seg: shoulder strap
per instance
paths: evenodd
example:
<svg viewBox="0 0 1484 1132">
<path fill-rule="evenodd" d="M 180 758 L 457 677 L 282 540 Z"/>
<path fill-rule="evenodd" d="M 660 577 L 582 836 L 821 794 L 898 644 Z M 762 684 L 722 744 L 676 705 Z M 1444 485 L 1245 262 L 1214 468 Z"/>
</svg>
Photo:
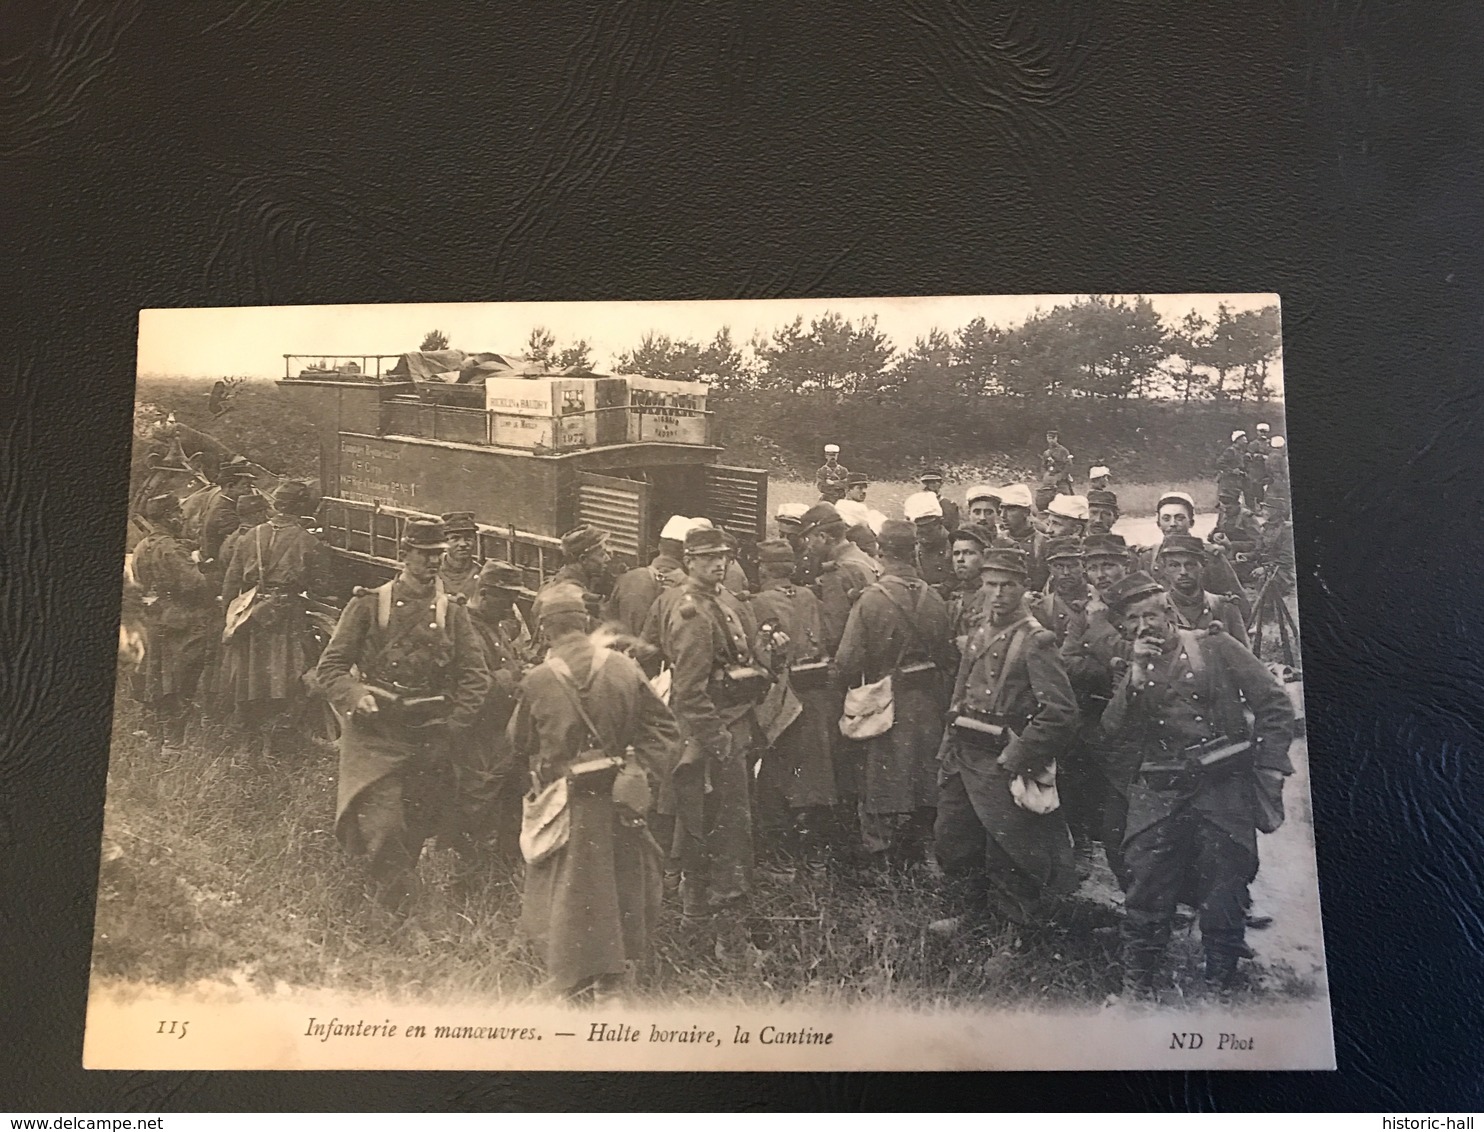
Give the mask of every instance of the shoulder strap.
<svg viewBox="0 0 1484 1132">
<path fill-rule="evenodd" d="M 1054 619 L 1055 609 L 1055 593 L 1052 589 L 1043 595 L 1042 606 L 1042 610 L 1048 622 Z M 1043 622 L 1047 628 L 1054 628 L 1051 624 Z"/>
<path fill-rule="evenodd" d="M 1202 633 L 1192 630 L 1181 629 L 1177 630 L 1180 634 L 1190 669 L 1198 679 L 1205 673 L 1205 659 L 1200 640 Z"/>
<path fill-rule="evenodd" d="M 913 640 L 924 652 L 925 656 L 931 657 L 931 653 L 923 639 L 915 623 L 915 616 L 920 607 L 921 597 L 914 597 L 914 606 L 910 609 L 897 599 L 881 581 L 877 581 L 867 588 L 880 591 L 898 612 L 902 614 L 909 634 Z M 905 648 L 903 654 L 898 657 L 896 666 L 900 665 L 905 656 Z"/>
<path fill-rule="evenodd" d="M 1004 659 L 996 676 L 990 699 L 990 709 L 993 713 L 998 711 L 1010 670 L 1018 660 L 1033 629 L 1031 619 L 1026 618 L 1014 629 Z"/>
<path fill-rule="evenodd" d="M 580 693 L 570 668 L 561 657 L 549 653 L 546 660 L 569 698 L 594 741 L 609 748 L 612 755 L 611 747 L 586 710 Z M 608 650 L 600 648 L 595 651 L 593 662 L 593 675 L 600 671 L 607 658 Z"/>
<path fill-rule="evenodd" d="M 376 621 L 379 628 L 384 630 L 389 626 L 392 603 L 392 593 L 393 581 L 388 581 L 376 589 L 377 603 Z"/>
</svg>

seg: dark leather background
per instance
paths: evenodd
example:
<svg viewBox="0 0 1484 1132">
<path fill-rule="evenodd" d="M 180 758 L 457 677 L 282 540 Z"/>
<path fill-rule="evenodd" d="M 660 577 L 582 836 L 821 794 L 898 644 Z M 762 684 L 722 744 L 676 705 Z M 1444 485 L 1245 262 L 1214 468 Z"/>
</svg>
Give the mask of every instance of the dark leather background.
<svg viewBox="0 0 1484 1132">
<path fill-rule="evenodd" d="M 1477 1108 L 1484 1104 L 1484 841 L 1480 832 L 1480 539 L 1484 177 L 1484 7 L 1475 2 L 1170 4 L 1109 0 L 1009 7 L 963 1 L 537 5 L 79 1 L 0 4 L 6 39 L 0 118 L 2 600 L 0 604 L 0 898 L 3 902 L 1 1106 L 45 1110 L 670 1107 Z M 1317 831 L 1340 1072 L 1328 1074 L 676 1076 L 83 1073 L 79 1065 L 110 703 L 136 320 L 140 306 L 441 300 L 753 297 L 1107 291 L 1276 291 L 1282 293 Z"/>
</svg>

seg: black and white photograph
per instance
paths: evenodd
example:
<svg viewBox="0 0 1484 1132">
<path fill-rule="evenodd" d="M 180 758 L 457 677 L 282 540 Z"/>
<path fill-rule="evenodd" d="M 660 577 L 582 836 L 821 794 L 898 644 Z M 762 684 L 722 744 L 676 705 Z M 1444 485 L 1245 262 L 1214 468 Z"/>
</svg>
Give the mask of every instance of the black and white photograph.
<svg viewBox="0 0 1484 1132">
<path fill-rule="evenodd" d="M 1061 295 L 154 309 L 141 311 L 118 666 L 83 1062 L 95 1069 L 1324 1069 L 1334 1064 L 1312 817 L 1278 295 L 1273 294 Z"/>
</svg>

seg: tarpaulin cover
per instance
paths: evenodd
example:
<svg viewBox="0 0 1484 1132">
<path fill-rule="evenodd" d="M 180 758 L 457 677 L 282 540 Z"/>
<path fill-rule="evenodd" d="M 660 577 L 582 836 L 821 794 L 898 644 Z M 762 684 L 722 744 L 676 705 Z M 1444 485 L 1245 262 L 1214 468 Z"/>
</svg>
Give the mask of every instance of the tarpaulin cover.
<svg viewBox="0 0 1484 1132">
<path fill-rule="evenodd" d="M 406 352 L 384 376 L 394 379 L 468 384 L 481 383 L 488 377 L 519 377 L 560 376 L 577 370 L 548 368 L 538 361 L 521 355 L 488 352 L 468 353 L 455 348 L 437 351 Z"/>
</svg>

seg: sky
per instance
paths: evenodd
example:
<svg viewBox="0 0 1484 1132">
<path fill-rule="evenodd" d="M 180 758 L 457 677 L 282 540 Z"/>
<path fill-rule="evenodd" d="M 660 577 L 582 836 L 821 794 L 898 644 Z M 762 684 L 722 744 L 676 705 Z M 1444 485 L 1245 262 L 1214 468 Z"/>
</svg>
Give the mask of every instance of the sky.
<svg viewBox="0 0 1484 1132">
<path fill-rule="evenodd" d="M 722 326 L 730 326 L 734 343 L 744 345 L 756 331 L 765 335 L 802 314 L 806 323 L 830 310 L 853 320 L 875 313 L 879 327 L 900 350 L 936 327 L 952 332 L 978 315 L 1002 327 L 1018 324 L 1031 314 L 1077 298 L 1069 295 L 631 302 L 407 304 L 169 309 L 148 309 L 140 313 L 138 373 L 213 378 L 228 375 L 283 377 L 285 353 L 319 356 L 339 354 L 398 354 L 418 348 L 426 331 L 440 328 L 456 349 L 520 354 L 533 326 L 545 326 L 555 333 L 559 348 L 580 337 L 589 342 L 597 371 L 611 370 L 618 353 L 635 347 L 646 331 L 707 343 Z M 1168 326 L 1193 308 L 1209 318 L 1223 300 L 1236 312 L 1279 302 L 1274 294 L 1181 294 L 1148 296 Z M 1275 390 L 1282 390 L 1281 358 L 1273 368 Z"/>
</svg>

